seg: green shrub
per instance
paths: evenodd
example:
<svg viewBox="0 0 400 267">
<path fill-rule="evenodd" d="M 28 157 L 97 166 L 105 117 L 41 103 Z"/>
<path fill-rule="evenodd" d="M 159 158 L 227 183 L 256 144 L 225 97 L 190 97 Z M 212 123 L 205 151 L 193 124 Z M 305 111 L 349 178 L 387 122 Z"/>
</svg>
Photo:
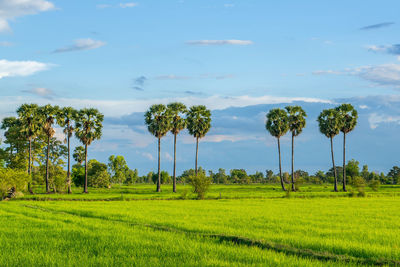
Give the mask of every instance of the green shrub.
<svg viewBox="0 0 400 267">
<path fill-rule="evenodd" d="M 194 190 L 193 192 L 197 194 L 197 198 L 200 199 L 204 199 L 205 195 L 208 190 L 210 185 L 211 185 L 211 179 L 204 174 L 205 173 L 200 172 L 197 176 L 195 175 L 189 176 L 189 182 L 192 186 Z"/>
<path fill-rule="evenodd" d="M 0 171 L 0 197 L 2 198 L 6 196 L 9 190 L 13 187 L 14 187 L 17 192 L 26 190 L 27 185 L 30 180 L 29 176 L 25 171 L 10 169 L 9 168 L 5 169 L 1 168 Z"/>
<path fill-rule="evenodd" d="M 369 183 L 369 187 L 374 191 L 378 191 L 381 184 L 379 180 L 375 179 L 373 181 L 372 179 Z"/>
</svg>

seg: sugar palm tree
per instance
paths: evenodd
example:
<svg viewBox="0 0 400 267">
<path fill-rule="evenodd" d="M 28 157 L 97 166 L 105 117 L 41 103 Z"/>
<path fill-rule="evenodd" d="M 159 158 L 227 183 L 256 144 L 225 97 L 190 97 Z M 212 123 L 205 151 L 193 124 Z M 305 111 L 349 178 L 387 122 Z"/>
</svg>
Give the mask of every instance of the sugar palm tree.
<svg viewBox="0 0 400 267">
<path fill-rule="evenodd" d="M 73 157 L 76 162 L 80 165 L 82 164 L 82 163 L 85 159 L 85 148 L 82 146 L 77 146 L 74 150 Z"/>
<path fill-rule="evenodd" d="M 104 115 L 100 113 L 97 109 L 93 108 L 84 108 L 79 111 L 75 119 L 75 135 L 85 147 L 85 174 L 84 193 L 88 193 L 88 179 L 87 175 L 88 173 L 87 162 L 88 146 L 95 140 L 100 139 L 102 135 L 102 131 Z"/>
<path fill-rule="evenodd" d="M 338 191 L 337 186 L 337 173 L 334 158 L 333 143 L 333 139 L 339 132 L 341 127 L 341 123 L 339 115 L 337 110 L 333 109 L 326 109 L 321 112 L 317 120 L 319 124 L 319 128 L 320 132 L 330 139 L 331 149 L 331 154 L 334 173 L 334 191 L 336 192 Z"/>
<path fill-rule="evenodd" d="M 289 129 L 288 116 L 287 112 L 285 110 L 278 108 L 274 108 L 276 109 L 271 109 L 267 115 L 266 116 L 267 120 L 266 121 L 266 128 L 272 136 L 276 137 L 277 139 L 278 146 L 279 162 L 279 168 L 281 184 L 283 190 L 286 191 L 286 190 L 283 179 L 282 173 L 281 160 L 280 141 L 280 137 L 281 137 L 286 134 L 286 133 Z"/>
<path fill-rule="evenodd" d="M 161 138 L 165 136 L 171 129 L 171 125 L 169 112 L 166 106 L 162 104 L 155 104 L 157 105 L 152 105 L 149 109 L 145 114 L 145 122 L 148 128 L 148 131 L 158 139 L 158 174 L 157 187 L 156 191 L 161 193 Z"/>
<path fill-rule="evenodd" d="M 54 136 L 55 132 L 55 130 L 53 127 L 57 114 L 59 111 L 59 107 L 57 106 L 52 106 L 50 104 L 43 106 L 39 107 L 38 111 L 40 118 L 40 122 L 42 126 L 42 129 L 45 134 L 47 138 L 47 142 L 46 163 L 46 178 L 45 176 L 46 184 L 46 192 L 48 193 L 50 192 L 49 175 L 49 160 L 50 148 L 51 144 L 50 143 L 50 139 Z M 53 189 L 55 190 L 55 186 Z"/>
<path fill-rule="evenodd" d="M 68 159 L 67 176 L 68 194 L 72 193 L 71 187 L 70 158 L 70 139 L 72 136 L 74 131 L 74 127 L 73 123 L 75 118 L 76 118 L 77 111 L 71 107 L 65 107 L 61 109 L 60 109 L 57 115 L 57 122 L 59 126 L 63 128 L 63 131 L 65 135 L 65 140 L 64 140 L 67 144 Z"/>
<path fill-rule="evenodd" d="M 292 150 L 291 167 L 292 171 L 291 175 L 292 185 L 292 191 L 295 191 L 294 180 L 294 138 L 300 134 L 305 126 L 306 126 L 306 119 L 307 115 L 305 111 L 299 106 L 287 106 L 285 109 L 287 110 L 288 116 L 289 130 L 291 131 L 292 135 Z"/>
<path fill-rule="evenodd" d="M 22 104 L 17 110 L 18 117 L 18 122 L 21 129 L 22 135 L 28 140 L 29 146 L 29 150 L 28 169 L 27 171 L 30 176 L 32 173 L 32 139 L 36 137 L 39 133 L 41 129 L 40 130 L 39 117 L 39 109 L 37 104 Z M 28 182 L 28 189 L 30 193 L 33 193 L 31 188 L 31 184 Z"/>
<path fill-rule="evenodd" d="M 187 123 L 185 117 L 184 119 L 184 115 L 188 112 L 186 107 L 183 103 L 175 102 L 176 103 L 171 103 L 167 105 L 167 107 L 171 116 L 171 132 L 174 136 L 174 154 L 173 175 L 173 192 L 176 192 L 176 144 L 177 136 L 181 130 L 185 129 Z"/>
<path fill-rule="evenodd" d="M 211 111 L 207 109 L 205 105 L 200 105 L 196 106 L 191 106 L 187 114 L 187 127 L 190 134 L 196 138 L 196 146 L 195 167 L 195 171 L 196 177 L 198 172 L 198 149 L 199 139 L 202 138 L 207 134 L 211 127 Z"/>
<path fill-rule="evenodd" d="M 347 191 L 346 188 L 346 134 L 352 131 L 355 127 L 357 123 L 358 115 L 357 111 L 354 108 L 351 104 L 343 104 L 335 108 L 338 112 L 341 123 L 340 131 L 343 133 L 343 191 Z"/>
</svg>

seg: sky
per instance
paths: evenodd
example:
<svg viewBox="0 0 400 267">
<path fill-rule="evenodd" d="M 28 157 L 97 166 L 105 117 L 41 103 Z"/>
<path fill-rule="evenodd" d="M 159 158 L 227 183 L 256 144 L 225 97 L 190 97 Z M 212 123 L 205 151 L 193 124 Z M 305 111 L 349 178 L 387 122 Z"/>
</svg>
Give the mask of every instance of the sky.
<svg viewBox="0 0 400 267">
<path fill-rule="evenodd" d="M 180 101 L 188 105 L 204 104 L 212 110 L 213 118 L 212 129 L 200 144 L 199 164 L 210 170 L 243 168 L 251 172 L 269 169 L 277 170 L 276 141 L 265 130 L 265 115 L 270 108 L 296 104 L 304 106 L 309 115 L 307 127 L 296 143 L 296 167 L 307 171 L 326 170 L 330 167 L 328 140 L 319 133 L 315 120 L 322 109 L 346 102 L 354 104 L 360 114 L 359 124 L 354 132 L 349 135 L 348 158 L 354 158 L 376 170 L 387 172 L 394 165 L 398 165 L 399 143 L 396 138 L 400 127 L 400 23 L 398 19 L 399 1 L 287 1 L 235 0 L 95 1 L 0 0 L 0 119 L 15 115 L 16 108 L 23 103 L 54 104 L 65 106 L 98 108 L 105 116 L 103 138 L 91 146 L 88 156 L 106 162 L 109 155 L 123 155 L 131 168 L 137 168 L 142 175 L 156 168 L 156 139 L 148 133 L 143 120 L 143 113 L 153 104 Z M 178 172 L 194 167 L 194 140 L 184 131 L 178 139 Z M 163 138 L 162 167 L 172 172 L 172 136 Z M 284 168 L 289 172 L 290 142 L 283 140 Z M 336 161 L 341 161 L 341 140 L 339 136 L 335 141 Z M 62 139 L 62 132 L 58 129 L 57 136 Z"/>
</svg>

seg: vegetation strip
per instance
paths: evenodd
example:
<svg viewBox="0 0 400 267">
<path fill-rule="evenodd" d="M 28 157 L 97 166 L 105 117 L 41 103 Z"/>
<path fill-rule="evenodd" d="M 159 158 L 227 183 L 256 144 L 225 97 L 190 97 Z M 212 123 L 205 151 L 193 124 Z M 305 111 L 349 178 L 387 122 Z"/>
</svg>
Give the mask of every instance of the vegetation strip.
<svg viewBox="0 0 400 267">
<path fill-rule="evenodd" d="M 182 228 L 172 227 L 161 225 L 143 224 L 130 222 L 119 219 L 112 219 L 101 216 L 81 214 L 68 211 L 58 211 L 37 206 L 27 205 L 20 205 L 27 208 L 40 210 L 46 212 L 62 214 L 66 214 L 83 218 L 89 218 L 117 222 L 127 224 L 131 226 L 140 226 L 150 228 L 154 230 L 184 234 L 189 236 L 192 235 L 200 236 L 204 238 L 210 238 L 219 240 L 221 242 L 229 242 L 238 245 L 242 245 L 250 247 L 257 247 L 263 249 L 271 250 L 278 252 L 305 258 L 310 258 L 322 261 L 333 261 L 369 265 L 384 266 L 400 266 L 400 261 L 385 259 L 369 259 L 361 258 L 345 255 L 335 254 L 328 252 L 320 252 L 309 249 L 299 248 L 273 242 L 262 240 L 254 240 L 249 238 L 237 236 L 220 234 L 208 234 Z"/>
</svg>

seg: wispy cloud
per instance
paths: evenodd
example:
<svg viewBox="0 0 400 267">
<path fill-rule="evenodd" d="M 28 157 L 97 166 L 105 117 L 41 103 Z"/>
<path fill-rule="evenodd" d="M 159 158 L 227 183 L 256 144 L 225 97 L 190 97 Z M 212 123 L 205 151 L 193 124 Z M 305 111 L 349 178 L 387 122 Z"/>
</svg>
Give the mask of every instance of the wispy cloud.
<svg viewBox="0 0 400 267">
<path fill-rule="evenodd" d="M 395 116 L 384 114 L 373 113 L 369 115 L 368 119 L 369 125 L 371 129 L 375 129 L 380 125 L 378 124 L 387 123 L 393 123 L 400 124 L 400 116 Z"/>
<path fill-rule="evenodd" d="M 362 30 L 373 30 L 382 28 L 391 26 L 392 25 L 396 23 L 393 22 L 385 22 L 381 23 L 365 26 L 359 29 Z"/>
<path fill-rule="evenodd" d="M 1 41 L 0 44 L 1 47 L 9 47 L 13 45 L 13 43 L 5 41 Z"/>
<path fill-rule="evenodd" d="M 144 75 L 138 77 L 133 80 L 134 86 L 133 84 L 132 88 L 139 91 L 144 91 L 144 88 L 143 88 L 147 79 Z"/>
<path fill-rule="evenodd" d="M 232 74 L 216 74 L 206 73 L 204 74 L 199 75 L 195 76 L 177 75 L 172 74 L 166 75 L 161 75 L 154 77 L 155 79 L 160 80 L 180 80 L 199 79 L 215 79 L 220 80 L 232 78 L 236 77 Z"/>
<path fill-rule="evenodd" d="M 152 154 L 147 152 L 143 152 L 141 155 L 151 161 L 154 161 L 155 160 Z"/>
<path fill-rule="evenodd" d="M 392 45 L 381 45 L 379 46 L 375 45 L 367 46 L 368 51 L 377 52 L 381 52 L 394 55 L 400 55 L 400 44 L 394 44 Z"/>
<path fill-rule="evenodd" d="M 6 77 L 24 76 L 28 76 L 40 71 L 48 70 L 51 66 L 51 64 L 43 63 L 35 61 L 10 61 L 6 60 L 2 59 L 4 60 L 0 60 L 0 79 Z"/>
<path fill-rule="evenodd" d="M 121 3 L 120 2 L 119 7 L 124 8 L 130 8 L 135 7 L 139 4 L 138 3 L 130 2 L 128 3 Z"/>
<path fill-rule="evenodd" d="M 185 80 L 190 79 L 193 77 L 187 76 L 171 75 L 159 75 L 161 76 L 156 76 L 155 79 L 160 80 Z"/>
<path fill-rule="evenodd" d="M 55 9 L 54 4 L 48 1 L 40 0 L 0 0 L 0 32 L 11 31 L 11 29 L 9 25 L 9 21 L 22 16 L 34 14 Z"/>
<path fill-rule="evenodd" d="M 75 41 L 73 45 L 68 46 L 61 48 L 55 50 L 54 53 L 59 53 L 77 51 L 86 50 L 90 50 L 98 48 L 104 46 L 106 43 L 102 41 L 96 40 L 90 39 L 92 38 L 88 38 L 86 39 L 79 39 Z"/>
<path fill-rule="evenodd" d="M 55 95 L 55 93 L 50 89 L 45 88 L 41 87 L 37 88 L 36 88 L 28 90 L 22 90 L 22 92 L 27 93 L 29 93 L 38 96 L 43 97 L 48 99 L 52 99 Z"/>
<path fill-rule="evenodd" d="M 190 95 L 204 95 L 204 93 L 202 92 L 200 92 L 188 90 L 184 92 L 185 94 Z"/>
<path fill-rule="evenodd" d="M 247 40 L 239 40 L 233 39 L 231 40 L 199 40 L 187 41 L 186 44 L 191 45 L 200 45 L 204 46 L 211 45 L 252 45 L 253 43 L 253 41 Z"/>
<path fill-rule="evenodd" d="M 318 71 L 313 71 L 312 74 L 315 75 L 319 75 L 334 74 L 340 74 L 342 73 L 338 71 L 328 70 L 316 70 Z"/>
<path fill-rule="evenodd" d="M 96 5 L 96 8 L 100 9 L 113 8 L 113 7 L 118 8 L 132 8 L 138 6 L 138 3 L 131 2 L 127 2 L 125 3 L 120 3 L 117 5 L 104 4 L 100 4 Z"/>
</svg>

